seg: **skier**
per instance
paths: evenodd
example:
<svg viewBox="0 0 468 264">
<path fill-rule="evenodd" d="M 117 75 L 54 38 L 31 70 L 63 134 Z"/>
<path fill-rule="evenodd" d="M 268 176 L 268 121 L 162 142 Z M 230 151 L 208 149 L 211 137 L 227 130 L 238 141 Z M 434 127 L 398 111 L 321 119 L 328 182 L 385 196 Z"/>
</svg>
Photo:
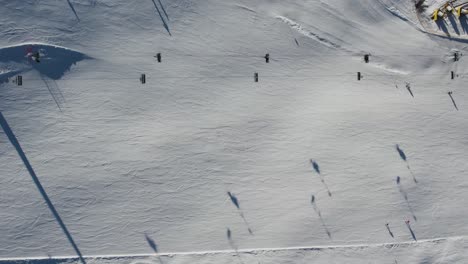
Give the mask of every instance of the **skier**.
<svg viewBox="0 0 468 264">
<path fill-rule="evenodd" d="M 39 52 L 35 52 L 34 54 L 33 52 L 32 58 L 38 63 L 40 63 L 40 53 Z"/>
</svg>

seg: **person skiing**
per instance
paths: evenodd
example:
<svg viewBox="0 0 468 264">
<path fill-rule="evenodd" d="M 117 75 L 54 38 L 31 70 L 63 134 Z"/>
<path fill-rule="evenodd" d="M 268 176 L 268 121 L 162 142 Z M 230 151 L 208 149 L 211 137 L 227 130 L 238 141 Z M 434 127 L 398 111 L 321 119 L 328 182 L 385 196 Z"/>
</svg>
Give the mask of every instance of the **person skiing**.
<svg viewBox="0 0 468 264">
<path fill-rule="evenodd" d="M 40 54 L 37 50 L 37 52 L 33 53 L 32 58 L 38 63 L 40 63 Z"/>
</svg>

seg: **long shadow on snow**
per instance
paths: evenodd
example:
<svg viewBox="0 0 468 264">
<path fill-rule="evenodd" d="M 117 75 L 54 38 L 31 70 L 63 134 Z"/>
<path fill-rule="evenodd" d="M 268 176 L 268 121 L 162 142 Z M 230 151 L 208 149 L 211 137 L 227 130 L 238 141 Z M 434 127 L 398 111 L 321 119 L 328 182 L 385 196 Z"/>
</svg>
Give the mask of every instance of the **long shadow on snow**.
<svg viewBox="0 0 468 264">
<path fill-rule="evenodd" d="M 444 19 L 438 19 L 436 22 L 437 26 L 438 24 L 439 29 L 443 31 L 446 35 L 450 37 L 450 34 L 447 27 L 446 23 Z"/>
<path fill-rule="evenodd" d="M 169 20 L 170 20 L 165 8 L 164 7 L 164 6 L 161 1 L 162 0 L 158 0 L 159 3 L 165 15 L 169 22 Z"/>
<path fill-rule="evenodd" d="M 5 62 L 14 62 L 26 64 L 30 64 L 32 68 L 37 70 L 40 74 L 52 79 L 57 80 L 61 78 L 66 72 L 70 70 L 71 66 L 82 60 L 91 58 L 82 53 L 61 47 L 42 44 L 25 44 L 11 47 L 0 48 L 0 63 Z M 40 63 L 33 61 L 29 58 L 27 56 L 28 49 L 41 54 L 41 58 Z"/>
<path fill-rule="evenodd" d="M 37 176 L 25 154 L 16 137 L 7 122 L 2 113 L 0 111 L 0 125 L 7 136 L 9 140 L 16 150 L 33 180 L 35 184 L 50 210 L 53 215 L 62 229 L 70 243 L 74 249 L 81 263 L 86 264 L 86 262 L 81 253 L 72 236 L 68 230 L 65 224 L 49 198 L 45 190 L 39 180 Z"/>
<path fill-rule="evenodd" d="M 322 216 L 321 212 L 316 203 L 316 200 L 314 195 L 312 195 L 311 199 L 311 203 L 314 209 L 314 210 L 317 214 L 324 229 L 329 238 L 332 239 L 332 237 L 331 233 L 328 228 Z"/>
<path fill-rule="evenodd" d="M 448 17 L 450 22 L 451 23 L 454 30 L 457 35 L 460 35 L 460 31 L 458 27 L 457 23 L 453 15 L 449 15 Z"/>
<path fill-rule="evenodd" d="M 461 26 L 464 32 L 464 33 L 468 33 L 468 24 L 467 20 L 468 20 L 467 16 L 462 16 L 459 18 Z"/>
<path fill-rule="evenodd" d="M 154 0 L 152 0 L 153 3 L 160 17 L 160 19 L 161 19 L 166 30 L 169 34 L 171 37 L 172 35 L 170 31 L 170 29 L 162 14 L 161 13 L 161 12 L 158 6 Z"/>
<path fill-rule="evenodd" d="M 78 16 L 76 11 L 73 5 L 70 1 L 71 0 L 67 0 L 68 4 L 72 10 L 74 14 L 78 21 L 80 21 L 80 20 L 79 16 Z"/>
<path fill-rule="evenodd" d="M 409 171 L 413 178 L 413 180 L 415 183 L 419 183 L 418 182 L 409 164 L 409 162 L 405 153 L 400 147 L 397 143 L 395 146 L 395 147 L 400 156 L 401 159 L 406 163 L 408 171 Z"/>
<path fill-rule="evenodd" d="M 240 216 L 243 220 L 247 228 L 250 235 L 253 235 L 253 233 L 252 229 L 251 229 L 249 224 L 245 217 L 245 216 L 240 206 L 238 199 L 235 195 L 228 191 L 227 193 L 230 198 L 232 203 L 235 205 L 238 210 L 238 212 Z"/>
</svg>

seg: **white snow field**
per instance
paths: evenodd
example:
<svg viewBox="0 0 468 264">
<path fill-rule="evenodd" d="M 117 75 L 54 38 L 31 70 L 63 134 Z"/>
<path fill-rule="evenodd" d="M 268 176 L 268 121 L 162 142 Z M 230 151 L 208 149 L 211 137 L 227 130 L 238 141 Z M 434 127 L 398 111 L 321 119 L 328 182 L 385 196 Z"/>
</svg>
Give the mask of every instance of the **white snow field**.
<svg viewBox="0 0 468 264">
<path fill-rule="evenodd" d="M 465 32 L 459 28 L 460 36 L 446 35 L 443 30 L 421 21 L 413 0 L 198 0 L 0 0 L 0 263 L 118 263 L 146 264 L 215 263 L 468 263 L 468 157 L 468 77 Z M 444 1 L 427 1 L 426 14 Z M 36 51 L 40 53 L 40 64 L 31 57 Z M 362 60 L 365 53 L 371 53 L 368 65 Z M 147 84 L 141 84 L 139 78 L 144 72 Z M 21 74 L 22 86 L 13 81 Z M 154 56 L 161 52 L 161 64 Z M 262 57 L 270 53 L 270 63 Z"/>
</svg>

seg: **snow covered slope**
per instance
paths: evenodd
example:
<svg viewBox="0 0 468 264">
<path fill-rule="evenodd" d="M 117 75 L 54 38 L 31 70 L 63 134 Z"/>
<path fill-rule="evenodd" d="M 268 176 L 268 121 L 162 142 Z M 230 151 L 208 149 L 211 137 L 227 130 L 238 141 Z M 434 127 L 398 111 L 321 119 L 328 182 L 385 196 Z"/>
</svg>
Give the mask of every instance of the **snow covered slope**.
<svg viewBox="0 0 468 264">
<path fill-rule="evenodd" d="M 152 0 L 131 1 L 115 0 L 40 0 L 16 1 L 0 0 L 0 79 L 5 80 L 0 85 L 0 263 L 98 263 L 396 263 L 466 263 L 468 229 L 466 208 L 468 135 L 466 82 L 467 64 L 464 57 L 454 63 L 453 53 L 464 52 L 466 43 L 423 32 L 411 0 L 232 1 Z M 26 57 L 26 49 L 43 50 L 47 64 L 38 64 Z M 16 86 L 12 77 L 22 73 L 24 86 Z M 370 53 L 370 64 L 363 63 L 363 54 Z M 148 80 L 143 86 L 138 79 L 143 72 Z M 271 58 L 268 65 L 263 57 L 268 52 Z M 162 64 L 153 55 L 162 53 Z M 357 81 L 356 74 L 361 71 L 363 80 Z M 260 82 L 253 82 L 256 71 Z"/>
</svg>

